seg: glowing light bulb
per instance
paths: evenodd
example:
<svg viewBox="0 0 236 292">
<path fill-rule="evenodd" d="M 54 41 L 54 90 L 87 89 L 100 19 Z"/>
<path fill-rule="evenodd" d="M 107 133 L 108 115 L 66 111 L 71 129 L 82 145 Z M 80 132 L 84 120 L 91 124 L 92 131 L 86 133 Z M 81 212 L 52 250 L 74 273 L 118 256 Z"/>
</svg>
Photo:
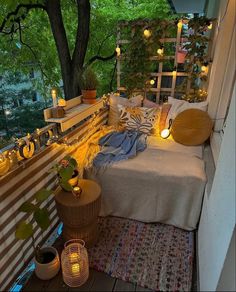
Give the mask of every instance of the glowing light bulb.
<svg viewBox="0 0 236 292">
<path fill-rule="evenodd" d="M 209 30 L 211 30 L 213 26 L 212 22 L 207 26 Z"/>
<path fill-rule="evenodd" d="M 156 82 L 152 79 L 148 82 L 152 85 L 156 84 L 154 83 Z"/>
<path fill-rule="evenodd" d="M 177 75 L 177 69 L 175 67 L 172 72 L 172 75 L 175 76 Z"/>
<path fill-rule="evenodd" d="M 178 29 L 181 29 L 183 25 L 182 19 L 181 21 L 180 19 L 177 25 Z"/>
<path fill-rule="evenodd" d="M 71 262 L 77 261 L 79 257 L 78 254 L 79 253 L 73 252 L 75 253 L 71 253 L 69 256 Z"/>
<path fill-rule="evenodd" d="M 163 129 L 161 132 L 161 137 L 164 139 L 168 138 L 170 134 L 170 130 L 168 129 Z"/>
<path fill-rule="evenodd" d="M 120 47 L 116 47 L 115 52 L 116 50 L 117 56 L 118 57 L 119 57 L 121 53 L 121 51 Z"/>
<path fill-rule="evenodd" d="M 161 56 L 163 56 L 164 52 L 164 48 L 162 48 L 164 47 L 160 48 L 157 50 L 157 54 Z"/>
<path fill-rule="evenodd" d="M 80 266 L 77 262 L 76 264 L 73 264 L 71 268 L 72 269 L 72 273 L 75 274 L 79 274 L 80 272 Z"/>
<path fill-rule="evenodd" d="M 145 29 L 143 33 L 146 38 L 149 38 L 151 35 L 151 31 L 149 29 Z"/>
</svg>

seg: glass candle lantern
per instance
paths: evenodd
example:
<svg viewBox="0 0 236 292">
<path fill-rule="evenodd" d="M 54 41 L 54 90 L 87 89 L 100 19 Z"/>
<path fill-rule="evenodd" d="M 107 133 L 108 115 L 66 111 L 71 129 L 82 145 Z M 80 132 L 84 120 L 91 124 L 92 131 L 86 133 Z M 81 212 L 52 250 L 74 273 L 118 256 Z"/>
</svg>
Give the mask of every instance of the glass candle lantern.
<svg viewBox="0 0 236 292">
<path fill-rule="evenodd" d="M 82 285 L 87 281 L 89 274 L 89 266 L 87 250 L 86 250 L 84 241 L 79 239 L 74 239 L 67 241 L 64 246 L 64 250 L 62 251 L 61 258 L 61 263 L 63 279 L 65 283 L 66 284 L 71 287 L 78 287 Z"/>
</svg>

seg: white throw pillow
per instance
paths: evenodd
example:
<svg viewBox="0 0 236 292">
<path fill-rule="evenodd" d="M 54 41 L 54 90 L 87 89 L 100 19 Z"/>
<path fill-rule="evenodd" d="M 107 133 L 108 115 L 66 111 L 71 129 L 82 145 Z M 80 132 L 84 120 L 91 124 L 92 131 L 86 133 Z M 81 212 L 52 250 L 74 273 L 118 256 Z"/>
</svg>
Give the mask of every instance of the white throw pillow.
<svg viewBox="0 0 236 292">
<path fill-rule="evenodd" d="M 169 125 L 169 121 L 170 119 L 174 120 L 178 114 L 188 109 L 199 109 L 203 111 L 207 111 L 208 101 L 206 101 L 195 103 L 189 103 L 188 101 L 176 99 L 172 97 L 169 96 L 168 99 L 168 103 L 171 104 L 171 107 L 168 114 L 166 121 L 165 127 L 168 127 Z"/>
<path fill-rule="evenodd" d="M 119 122 L 119 118 L 120 114 L 118 107 L 118 105 L 126 106 L 131 107 L 139 107 L 141 106 L 143 97 L 140 95 L 135 96 L 129 99 L 121 97 L 117 95 L 111 94 L 109 98 L 109 103 L 110 107 L 109 108 L 108 125 L 112 125 L 117 126 Z"/>
</svg>

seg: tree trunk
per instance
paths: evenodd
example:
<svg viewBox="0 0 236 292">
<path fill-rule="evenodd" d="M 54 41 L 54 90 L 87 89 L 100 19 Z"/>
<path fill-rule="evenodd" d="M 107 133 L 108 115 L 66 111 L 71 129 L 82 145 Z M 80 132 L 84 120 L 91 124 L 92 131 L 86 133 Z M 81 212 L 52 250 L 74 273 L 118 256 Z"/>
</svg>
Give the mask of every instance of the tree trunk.
<svg viewBox="0 0 236 292">
<path fill-rule="evenodd" d="M 79 85 L 79 75 L 83 69 L 83 66 L 86 54 L 88 42 L 89 41 L 90 21 L 90 1 L 88 0 L 77 0 L 78 18 L 77 34 L 76 37 L 75 46 L 72 58 L 73 81 L 73 86 L 74 90 L 78 95 L 81 94 L 80 88 Z"/>
<path fill-rule="evenodd" d="M 70 99 L 78 96 L 81 92 L 79 85 L 79 78 L 78 76 L 81 71 L 83 67 L 85 57 L 89 38 L 90 10 L 90 4 L 89 0 L 77 0 L 78 14 L 78 22 L 77 33 L 76 37 L 75 46 L 72 58 L 71 58 L 65 29 L 64 27 L 61 10 L 60 1 L 58 0 L 48 0 L 46 4 L 46 10 L 48 14 L 52 31 L 55 41 L 58 53 L 60 63 L 63 82 L 64 88 L 65 98 Z"/>
<path fill-rule="evenodd" d="M 58 53 L 61 69 L 63 83 L 64 89 L 65 98 L 68 99 L 75 97 L 75 93 L 73 92 L 72 83 L 73 78 L 72 65 L 68 44 L 66 33 L 62 17 L 60 2 L 59 0 L 48 0 L 46 3 L 46 10 L 48 14 L 49 19 L 52 31 L 55 41 Z"/>
</svg>

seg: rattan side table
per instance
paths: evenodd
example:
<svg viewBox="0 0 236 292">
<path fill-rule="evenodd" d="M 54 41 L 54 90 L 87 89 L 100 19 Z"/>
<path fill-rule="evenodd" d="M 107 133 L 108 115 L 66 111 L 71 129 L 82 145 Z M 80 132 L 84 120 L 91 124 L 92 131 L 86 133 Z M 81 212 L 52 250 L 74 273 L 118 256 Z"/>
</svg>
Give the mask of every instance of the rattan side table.
<svg viewBox="0 0 236 292">
<path fill-rule="evenodd" d="M 82 189 L 82 192 L 79 198 L 77 198 L 70 192 L 65 191 L 59 187 L 55 194 L 55 198 L 58 215 L 64 225 L 62 235 L 65 241 L 72 239 L 83 239 L 87 246 L 92 246 L 96 242 L 98 234 L 98 217 L 101 205 L 101 189 L 99 185 L 95 182 L 91 180 L 81 179 L 79 181 L 79 185 Z"/>
</svg>

